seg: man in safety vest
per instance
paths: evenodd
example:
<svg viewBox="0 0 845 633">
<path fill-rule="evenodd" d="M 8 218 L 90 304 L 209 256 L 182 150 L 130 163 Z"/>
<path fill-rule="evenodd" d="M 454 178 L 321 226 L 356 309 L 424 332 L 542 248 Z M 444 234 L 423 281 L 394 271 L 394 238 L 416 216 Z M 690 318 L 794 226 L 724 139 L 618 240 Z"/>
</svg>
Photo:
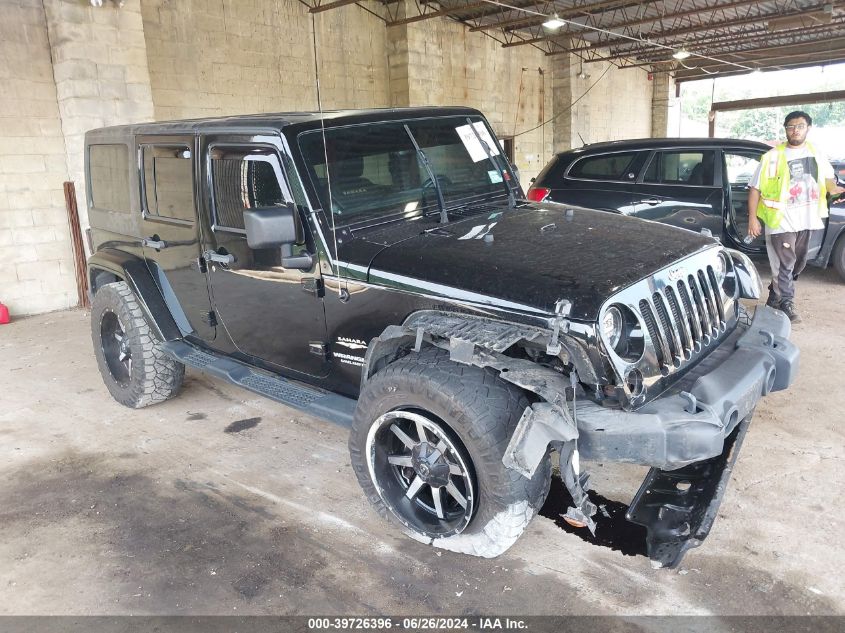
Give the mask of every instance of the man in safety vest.
<svg viewBox="0 0 845 633">
<path fill-rule="evenodd" d="M 836 195 L 845 192 L 842 187 L 837 186 L 831 164 L 806 139 L 813 120 L 806 112 L 794 111 L 787 115 L 784 123 L 787 141 L 764 154 L 754 176 L 749 183 L 748 209 L 749 213 L 749 235 L 756 238 L 762 231 L 761 223 L 765 225 L 766 245 L 772 272 L 767 305 L 781 310 L 795 323 L 801 319 L 795 309 L 795 280 L 806 264 L 810 239 L 812 231 L 825 229 L 823 218 L 828 217 L 827 194 Z"/>
</svg>

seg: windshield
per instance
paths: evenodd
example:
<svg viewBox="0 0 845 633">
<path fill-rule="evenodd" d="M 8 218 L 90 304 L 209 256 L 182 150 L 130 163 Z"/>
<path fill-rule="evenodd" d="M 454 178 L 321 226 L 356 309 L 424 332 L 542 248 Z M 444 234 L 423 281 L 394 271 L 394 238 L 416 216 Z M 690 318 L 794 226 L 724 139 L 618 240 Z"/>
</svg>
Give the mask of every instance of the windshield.
<svg viewBox="0 0 845 633">
<path fill-rule="evenodd" d="M 322 207 L 331 210 L 338 226 L 434 215 L 440 211 L 436 188 L 422 157 L 417 151 L 409 133 L 426 157 L 439 186 L 447 209 L 457 209 L 473 203 L 508 197 L 503 178 L 512 178 L 487 125 L 478 116 L 470 118 L 472 126 L 462 117 L 375 123 L 325 130 L 325 149 L 321 130 L 304 133 L 299 138 L 299 145 Z M 331 205 L 328 198 L 330 184 Z M 327 174 L 326 157 L 329 165 Z"/>
</svg>

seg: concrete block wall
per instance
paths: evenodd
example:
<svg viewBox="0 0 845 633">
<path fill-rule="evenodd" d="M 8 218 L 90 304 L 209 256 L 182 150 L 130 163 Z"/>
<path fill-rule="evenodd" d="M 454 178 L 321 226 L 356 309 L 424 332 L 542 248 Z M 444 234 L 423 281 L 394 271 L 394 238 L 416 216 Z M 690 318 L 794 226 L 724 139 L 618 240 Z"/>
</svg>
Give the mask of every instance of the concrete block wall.
<svg viewBox="0 0 845 633">
<path fill-rule="evenodd" d="M 639 69 L 619 69 L 606 62 L 583 64 L 578 59 L 572 58 L 569 64 L 570 95 L 573 102 L 581 98 L 571 109 L 570 147 L 579 147 L 583 144 L 622 139 L 645 138 L 651 136 L 652 98 L 653 94 L 652 85 L 645 70 Z M 578 77 L 583 72 L 587 77 Z"/>
<path fill-rule="evenodd" d="M 0 23 L 0 125 L 0 301 L 8 306 L 12 314 L 36 313 L 65 308 L 76 303 L 77 297 L 70 240 L 62 184 L 67 178 L 66 151 L 57 99 L 45 13 L 40 0 L 3 0 Z"/>
<path fill-rule="evenodd" d="M 667 137 L 668 133 L 670 113 L 670 108 L 672 104 L 675 90 L 675 82 L 673 77 L 668 73 L 664 72 L 662 73 L 655 73 L 652 80 L 653 86 L 651 113 L 652 123 L 650 132 L 652 137 L 657 138 L 663 138 Z"/>
<path fill-rule="evenodd" d="M 286 0 L 143 0 L 141 7 L 156 120 L 161 120 L 243 113 L 318 110 L 315 80 L 312 17 L 303 3 Z M 321 68 L 321 95 L 323 109 L 388 106 L 388 88 L 385 28 L 382 20 L 355 5 L 315 14 L 313 24 L 316 28 L 317 57 Z"/>
<path fill-rule="evenodd" d="M 555 153 L 567 150 L 573 147 L 572 140 L 573 136 L 572 115 L 571 105 L 573 101 L 574 75 L 571 68 L 571 63 L 574 58 L 571 54 L 551 57 L 552 111 L 557 117 L 554 122 L 553 133 L 553 149 Z"/>
<path fill-rule="evenodd" d="M 499 42 L 481 32 L 471 32 L 456 20 L 432 19 L 409 24 L 405 27 L 389 27 L 388 31 L 398 28 L 406 29 L 408 88 L 408 105 L 464 105 L 477 108 L 485 114 L 499 137 L 514 137 L 514 159 L 526 188 L 530 178 L 536 176 L 552 155 L 553 125 L 540 125 L 553 116 L 553 105 L 549 58 L 536 48 L 528 46 L 503 49 Z M 391 81 L 398 65 L 391 63 Z M 416 9 L 407 8 L 410 16 Z"/>
<path fill-rule="evenodd" d="M 58 104 L 65 141 L 68 179 L 75 181 L 81 225 L 87 227 L 87 201 L 84 185 L 84 133 L 91 128 L 153 120 L 153 106 L 147 62 L 147 54 L 140 9 L 140 0 L 126 0 L 121 7 L 108 1 L 98 8 L 83 0 L 44 0 Z"/>
</svg>

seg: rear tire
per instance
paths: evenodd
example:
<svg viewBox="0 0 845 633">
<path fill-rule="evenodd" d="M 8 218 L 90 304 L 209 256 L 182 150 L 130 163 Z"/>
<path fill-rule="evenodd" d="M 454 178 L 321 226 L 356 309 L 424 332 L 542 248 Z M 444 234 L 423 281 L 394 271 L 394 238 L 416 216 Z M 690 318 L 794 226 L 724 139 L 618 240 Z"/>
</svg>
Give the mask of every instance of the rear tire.
<svg viewBox="0 0 845 633">
<path fill-rule="evenodd" d="M 838 238 L 832 251 L 831 258 L 835 269 L 843 281 L 845 281 L 845 231 Z"/>
<path fill-rule="evenodd" d="M 414 539 L 444 549 L 485 557 L 499 556 L 515 542 L 542 505 L 549 492 L 552 462 L 547 455 L 530 480 L 503 465 L 502 457 L 515 428 L 529 402 L 519 388 L 500 379 L 495 371 L 450 362 L 448 352 L 436 348 L 402 358 L 379 371 L 366 383 L 359 398 L 349 442 L 351 462 L 361 487 L 378 513 Z"/>
<path fill-rule="evenodd" d="M 93 300 L 91 316 L 92 338 L 95 355 L 104 383 L 115 400 L 129 408 L 141 408 L 172 398 L 180 391 L 185 369 L 183 364 L 165 355 L 161 349 L 134 295 L 125 282 L 105 284 L 97 292 Z"/>
</svg>

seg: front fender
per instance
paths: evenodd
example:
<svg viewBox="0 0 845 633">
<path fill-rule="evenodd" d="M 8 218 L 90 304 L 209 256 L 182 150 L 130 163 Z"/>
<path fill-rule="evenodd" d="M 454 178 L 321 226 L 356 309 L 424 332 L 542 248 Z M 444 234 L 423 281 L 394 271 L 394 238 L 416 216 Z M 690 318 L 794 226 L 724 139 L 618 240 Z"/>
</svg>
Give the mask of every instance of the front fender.
<svg viewBox="0 0 845 633">
<path fill-rule="evenodd" d="M 732 259 L 741 298 L 756 300 L 760 299 L 762 290 L 762 283 L 758 271 L 748 256 L 740 251 L 731 249 L 727 249 Z"/>
</svg>

